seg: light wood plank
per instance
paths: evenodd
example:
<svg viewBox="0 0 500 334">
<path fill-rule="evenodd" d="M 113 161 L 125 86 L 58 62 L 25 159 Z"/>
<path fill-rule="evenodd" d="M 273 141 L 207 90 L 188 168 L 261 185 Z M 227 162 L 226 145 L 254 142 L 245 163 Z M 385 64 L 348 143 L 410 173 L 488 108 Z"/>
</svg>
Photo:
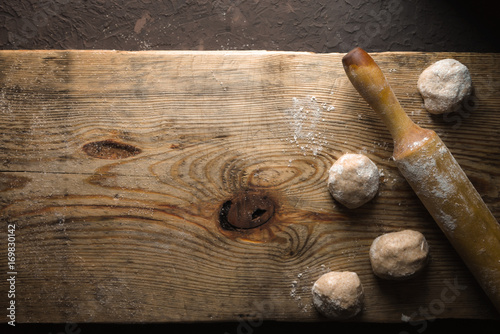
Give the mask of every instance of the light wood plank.
<svg viewBox="0 0 500 334">
<path fill-rule="evenodd" d="M 320 275 L 330 270 L 352 270 L 359 274 L 366 291 L 366 309 L 356 321 L 400 322 L 402 314 L 416 318 L 499 318 L 494 309 L 391 161 L 392 143 L 388 132 L 347 80 L 341 65 L 342 55 L 259 51 L 245 52 L 0 51 L 0 211 L 4 228 L 0 232 L 2 245 L 7 238 L 7 224 L 16 224 L 17 320 L 23 322 L 146 322 L 238 320 L 242 318 L 311 321 L 322 320 L 311 304 L 310 286 Z M 438 132 L 478 189 L 495 216 L 500 219 L 500 97 L 500 55 L 493 54 L 444 53 L 381 53 L 372 55 L 387 76 L 406 111 L 421 125 Z M 373 277 L 367 255 L 372 240 L 380 234 L 407 228 L 419 230 L 428 238 L 433 259 L 423 277 L 405 282 L 386 282 Z M 475 87 L 476 105 L 470 113 L 431 117 L 424 109 L 415 85 L 421 71 L 436 60 L 451 57 L 469 66 Z M 382 171 L 380 194 L 371 202 L 358 210 L 346 210 L 332 200 L 326 187 L 327 172 L 332 163 L 345 152 L 366 153 Z M 274 205 L 274 216 L 261 227 L 249 230 L 223 230 L 219 221 L 223 203 L 253 196 L 268 198 Z M 2 247 L 0 265 L 7 267 L 6 247 Z M 456 283 L 465 288 L 455 296 L 449 286 Z M 2 278 L 1 289 L 6 292 L 6 280 Z"/>
</svg>

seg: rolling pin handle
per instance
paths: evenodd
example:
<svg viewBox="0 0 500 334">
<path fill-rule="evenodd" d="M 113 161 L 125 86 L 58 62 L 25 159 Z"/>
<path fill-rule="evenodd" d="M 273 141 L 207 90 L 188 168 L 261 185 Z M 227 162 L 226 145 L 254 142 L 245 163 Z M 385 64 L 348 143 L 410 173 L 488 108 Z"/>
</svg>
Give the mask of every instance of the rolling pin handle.
<svg viewBox="0 0 500 334">
<path fill-rule="evenodd" d="M 411 128 L 416 126 L 403 110 L 398 100 L 394 94 L 382 71 L 369 54 L 359 47 L 354 49 L 345 55 L 342 60 L 345 72 L 353 85 L 360 94 L 368 103 L 380 116 L 390 132 L 395 142 L 402 140 Z"/>
</svg>

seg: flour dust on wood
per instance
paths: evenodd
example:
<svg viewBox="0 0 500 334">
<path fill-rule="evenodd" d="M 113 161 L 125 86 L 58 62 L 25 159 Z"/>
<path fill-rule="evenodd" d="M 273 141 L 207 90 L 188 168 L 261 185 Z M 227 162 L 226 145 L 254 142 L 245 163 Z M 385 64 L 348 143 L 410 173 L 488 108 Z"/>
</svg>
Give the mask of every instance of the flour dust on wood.
<svg viewBox="0 0 500 334">
<path fill-rule="evenodd" d="M 301 98 L 294 97 L 292 106 L 286 110 L 287 118 L 288 116 L 290 131 L 289 142 L 300 148 L 301 152 L 305 155 L 309 152 L 316 156 L 321 151 L 326 143 L 326 135 L 321 129 L 320 122 L 324 122 L 323 113 L 326 112 L 332 111 L 336 108 L 326 103 L 321 103 L 313 96 L 308 96 Z"/>
</svg>

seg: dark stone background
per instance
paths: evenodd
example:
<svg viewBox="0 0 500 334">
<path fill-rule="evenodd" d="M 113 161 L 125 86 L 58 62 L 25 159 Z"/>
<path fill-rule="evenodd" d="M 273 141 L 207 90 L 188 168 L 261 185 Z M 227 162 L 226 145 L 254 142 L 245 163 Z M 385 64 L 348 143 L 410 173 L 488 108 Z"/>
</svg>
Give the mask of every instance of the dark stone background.
<svg viewBox="0 0 500 334">
<path fill-rule="evenodd" d="M 346 52 L 359 45 L 368 51 L 455 51 L 500 52 L 498 4 L 493 0 L 443 0 L 439 1 L 423 0 L 245 0 L 81 0 L 0 0 L 0 49 L 105 49 L 128 50 L 231 50 L 254 49 L 325 52 Z"/>
<path fill-rule="evenodd" d="M 0 49 L 105 49 L 128 50 L 239 50 L 253 49 L 324 52 L 346 52 L 358 45 L 369 51 L 429 51 L 500 52 L 500 11 L 495 0 L 440 0 L 385 0 L 381 1 L 343 0 L 151 0 L 120 1 L 115 0 L 0 0 Z M 406 333 L 499 333 L 500 323 L 494 321 L 429 319 L 426 323 L 416 324 L 311 323 L 288 323 L 265 322 L 249 331 L 238 323 L 120 325 L 78 324 L 79 333 L 122 333 L 126 332 L 177 333 L 263 334 L 267 333 L 350 332 L 374 333 L 380 331 L 397 334 Z M 64 324 L 40 325 L 19 325 L 14 329 L 2 322 L 0 333 L 68 333 Z"/>
</svg>

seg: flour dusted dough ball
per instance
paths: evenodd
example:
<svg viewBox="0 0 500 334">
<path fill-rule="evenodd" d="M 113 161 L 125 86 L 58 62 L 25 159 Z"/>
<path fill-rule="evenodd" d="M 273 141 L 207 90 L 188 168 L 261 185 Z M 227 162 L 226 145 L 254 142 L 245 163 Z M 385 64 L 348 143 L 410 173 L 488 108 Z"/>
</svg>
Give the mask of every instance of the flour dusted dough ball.
<svg viewBox="0 0 500 334">
<path fill-rule="evenodd" d="M 367 157 L 361 154 L 345 154 L 337 160 L 329 170 L 328 188 L 333 197 L 342 204 L 351 209 L 359 207 L 372 199 L 376 194 L 378 190 L 380 176 L 377 166 Z"/>
<path fill-rule="evenodd" d="M 345 319 L 353 317 L 362 310 L 364 298 L 364 293 L 362 285 L 357 274 L 353 272 L 344 271 L 346 272 L 330 272 L 323 275 L 315 282 L 312 288 L 313 300 L 313 304 L 320 313 L 329 318 L 334 319 Z"/>
<path fill-rule="evenodd" d="M 385 234 L 378 237 L 372 243 L 369 254 L 372 267 L 374 274 L 380 278 L 396 280 L 402 280 L 411 278 L 424 269 L 428 261 L 429 248 L 426 239 L 420 232 L 411 230 L 405 230 L 398 232 L 394 232 Z"/>
<path fill-rule="evenodd" d="M 424 100 L 425 107 L 430 113 L 437 114 L 445 113 L 457 110 L 462 103 L 464 99 L 470 95 L 472 91 L 472 84 L 470 74 L 468 68 L 457 60 L 451 59 L 443 59 L 430 66 L 422 72 L 417 83 L 417 87 Z"/>
</svg>

